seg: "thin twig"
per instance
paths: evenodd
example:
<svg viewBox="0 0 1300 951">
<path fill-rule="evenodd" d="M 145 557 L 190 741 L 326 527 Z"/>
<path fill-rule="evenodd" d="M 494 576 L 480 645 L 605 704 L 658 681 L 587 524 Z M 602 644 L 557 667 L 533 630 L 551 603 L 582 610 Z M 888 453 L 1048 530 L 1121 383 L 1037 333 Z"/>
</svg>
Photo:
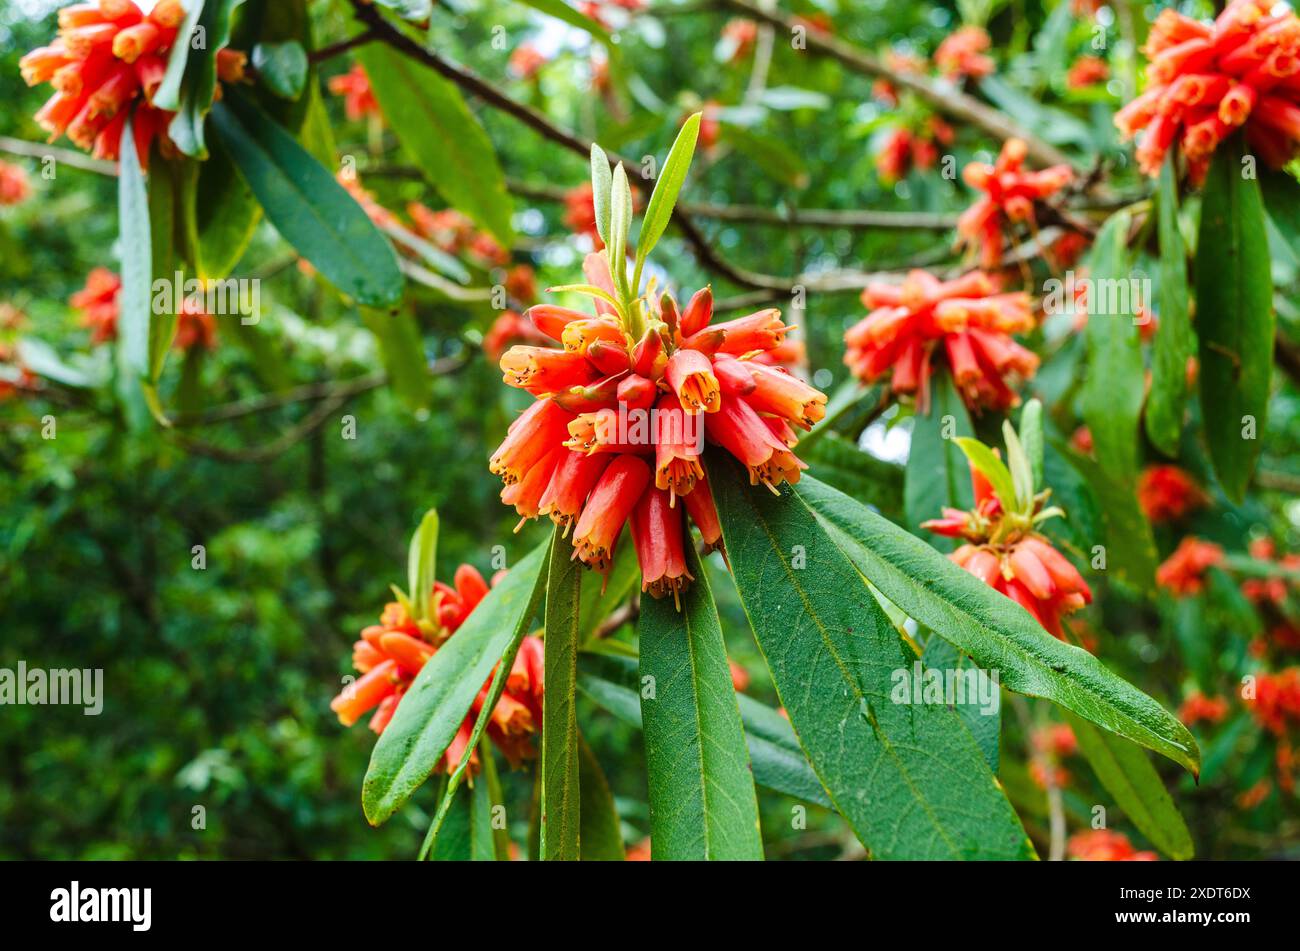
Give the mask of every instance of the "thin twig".
<svg viewBox="0 0 1300 951">
<path fill-rule="evenodd" d="M 373 41 L 375 37 L 373 33 L 366 31 L 350 38 L 309 53 L 309 61 L 314 64 L 325 61 L 343 54 L 357 47 Z"/>
<path fill-rule="evenodd" d="M 118 163 L 93 158 L 72 150 L 43 143 L 38 143 L 0 135 L 0 151 L 40 159 L 53 158 L 58 163 L 108 176 L 116 177 L 118 173 Z"/>
</svg>

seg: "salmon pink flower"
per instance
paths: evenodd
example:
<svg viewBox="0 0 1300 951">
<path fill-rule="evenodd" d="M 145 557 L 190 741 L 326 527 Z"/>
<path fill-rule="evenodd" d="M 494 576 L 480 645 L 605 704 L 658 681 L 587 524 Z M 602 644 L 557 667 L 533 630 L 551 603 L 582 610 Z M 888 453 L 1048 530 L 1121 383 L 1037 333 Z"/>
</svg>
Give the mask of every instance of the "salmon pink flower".
<svg viewBox="0 0 1300 951">
<path fill-rule="evenodd" d="M 382 733 L 392 719 L 403 696 L 424 665 L 463 624 L 489 591 L 488 584 L 474 567 L 462 564 L 455 573 L 453 587 L 437 581 L 431 594 L 436 623 L 412 618 L 405 603 L 388 603 L 381 616 L 380 623 L 364 628 L 353 650 L 353 667 L 361 674 L 330 703 L 343 726 L 350 726 L 370 712 L 369 726 L 376 734 Z M 543 649 L 539 637 L 524 637 L 486 728 L 487 735 L 514 766 L 536 755 L 532 739 L 540 726 L 543 684 Z M 451 772 L 460 764 L 476 721 L 488 695 L 492 677 L 488 678 L 437 768 L 437 772 Z M 479 765 L 476 751 L 470 758 L 471 770 Z"/>
<path fill-rule="evenodd" d="M 564 197 L 565 210 L 564 223 L 574 234 L 585 235 L 591 239 L 596 250 L 601 250 L 604 246 L 599 236 L 596 224 L 593 186 L 588 182 L 567 191 Z"/>
<path fill-rule="evenodd" d="M 105 268 L 100 267 L 92 270 L 83 289 L 72 296 L 70 304 L 82 313 L 81 325 L 91 330 L 92 343 L 97 345 L 116 339 L 116 327 L 119 310 L 118 297 L 122 282 L 117 274 Z"/>
<path fill-rule="evenodd" d="M 530 321 L 514 310 L 505 310 L 497 318 L 483 340 L 482 346 L 485 354 L 493 361 L 499 361 L 508 346 L 515 343 L 521 343 L 531 345 L 543 345 L 549 342 L 548 338 Z"/>
<path fill-rule="evenodd" d="M 356 64 L 347 72 L 331 78 L 328 82 L 328 89 L 334 95 L 344 97 L 345 116 L 353 122 L 368 117 L 381 118 L 381 112 L 365 70 L 360 64 Z"/>
<path fill-rule="evenodd" d="M 901 394 L 916 394 L 921 407 L 928 405 L 929 384 L 936 355 L 944 355 L 968 407 L 1002 409 L 1015 405 L 1019 399 L 1007 382 L 1032 377 L 1038 366 L 1038 357 L 1012 340 L 1010 334 L 1028 332 L 1034 325 L 1028 295 L 1021 293 L 997 293 L 995 279 L 978 270 L 946 283 L 923 271 L 912 271 L 901 285 L 871 283 L 861 295 L 869 314 L 847 331 L 845 363 L 860 380 L 871 383 L 891 373 L 891 390 Z"/>
<path fill-rule="evenodd" d="M 1192 19 L 1170 8 L 1161 11 L 1151 28 L 1143 51 L 1150 61 L 1146 72 L 1147 88 L 1115 115 L 1115 122 L 1125 139 L 1143 134 L 1136 153 L 1140 169 L 1149 176 L 1156 177 L 1170 148 L 1182 149 L 1192 181 L 1202 181 L 1215 149 L 1238 128 L 1244 128 L 1252 150 L 1275 168 L 1286 164 L 1300 148 L 1300 19 L 1290 9 L 1275 13 L 1271 0 L 1232 0 L 1211 24 Z"/>
<path fill-rule="evenodd" d="M 966 77 L 977 79 L 985 77 L 994 71 L 995 65 L 992 59 L 985 54 L 992 44 L 986 31 L 979 26 L 969 25 L 959 29 L 944 39 L 936 50 L 934 56 L 935 65 L 944 76 L 953 80 L 960 80 Z"/>
<path fill-rule="evenodd" d="M 1072 834 L 1067 845 L 1067 854 L 1072 859 L 1083 861 L 1157 861 L 1159 857 L 1153 852 L 1136 850 L 1127 837 L 1121 833 L 1105 829 L 1091 829 Z"/>
<path fill-rule="evenodd" d="M 0 206 L 14 206 L 27 200 L 31 193 L 31 187 L 26 172 L 21 166 L 0 160 Z"/>
<path fill-rule="evenodd" d="M 1002 261 L 1007 231 L 1010 225 L 1023 222 L 1036 229 L 1035 206 L 1058 192 L 1072 181 L 1073 173 L 1069 165 L 1058 165 L 1037 171 L 1023 169 L 1028 147 L 1020 139 L 1007 139 L 994 165 L 972 161 L 963 170 L 963 178 L 968 185 L 984 194 L 960 216 L 957 226 L 958 245 L 979 252 L 980 265 L 987 270 L 997 269 Z"/>
<path fill-rule="evenodd" d="M 509 59 L 509 69 L 514 76 L 521 80 L 530 80 L 536 77 L 540 70 L 548 61 L 546 57 L 531 44 L 525 43 L 517 47 L 512 53 Z"/>
<path fill-rule="evenodd" d="M 1158 568 L 1156 574 L 1157 585 L 1168 590 L 1176 597 L 1198 594 L 1204 588 L 1204 575 L 1210 568 L 1223 564 L 1224 550 L 1218 545 L 1189 536 L 1183 539 L 1175 551 Z"/>
<path fill-rule="evenodd" d="M 1071 66 L 1067 74 L 1066 81 L 1067 88 L 1074 90 L 1084 89 L 1106 81 L 1110 74 L 1108 65 L 1105 60 L 1092 56 L 1080 56 Z"/>
<path fill-rule="evenodd" d="M 1137 489 L 1139 504 L 1149 520 L 1156 523 L 1180 520 L 1191 512 L 1208 504 L 1209 499 L 1188 473 L 1174 465 L 1164 464 L 1149 466 L 1141 473 Z"/>
<path fill-rule="evenodd" d="M 1179 709 L 1179 718 L 1186 726 L 1191 727 L 1201 722 L 1214 723 L 1219 723 L 1225 718 L 1228 712 L 1228 702 L 1225 698 L 1219 697 L 1210 698 L 1198 691 L 1194 691 L 1186 697 Z"/>
</svg>

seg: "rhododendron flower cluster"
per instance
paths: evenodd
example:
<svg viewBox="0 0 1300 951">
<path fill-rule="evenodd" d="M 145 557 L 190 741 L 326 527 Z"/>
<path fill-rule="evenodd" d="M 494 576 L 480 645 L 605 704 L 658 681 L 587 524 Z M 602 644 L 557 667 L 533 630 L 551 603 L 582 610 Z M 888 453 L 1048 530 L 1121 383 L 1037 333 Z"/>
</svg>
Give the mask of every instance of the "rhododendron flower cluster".
<svg viewBox="0 0 1300 951">
<path fill-rule="evenodd" d="M 354 121 L 373 116 L 381 118 L 381 111 L 372 90 L 368 76 L 361 64 L 356 64 L 347 72 L 331 78 L 328 82 L 328 89 L 334 95 L 344 97 L 345 114 L 348 119 Z"/>
<path fill-rule="evenodd" d="M 985 193 L 959 217 L 957 228 L 958 246 L 978 250 L 981 267 L 994 270 L 1001 265 L 1006 239 L 1006 229 L 1011 224 L 1026 222 L 1032 228 L 1036 227 L 1035 203 L 1049 199 L 1072 181 L 1073 173 L 1069 165 L 1057 165 L 1038 171 L 1024 169 L 1027 147 L 1020 139 L 1007 139 L 994 165 L 974 161 L 963 168 L 963 179 L 972 189 Z"/>
<path fill-rule="evenodd" d="M 952 128 L 936 116 L 930 116 L 916 130 L 903 125 L 890 131 L 876 159 L 877 172 L 886 184 L 892 184 L 904 178 L 913 167 L 922 172 L 932 168 L 937 161 L 940 153 L 940 146 L 950 145 L 954 136 Z"/>
<path fill-rule="evenodd" d="M 940 535 L 963 540 L 962 544 L 949 558 L 977 578 L 1018 603 L 1055 637 L 1065 639 L 1060 619 L 1092 602 L 1092 592 L 1076 568 L 1035 528 L 1043 521 L 1061 512 L 1044 507 L 1050 490 L 1006 506 L 986 476 L 972 464 L 971 473 L 975 504 L 973 512 L 944 507 L 941 518 L 924 522 L 921 527 Z"/>
<path fill-rule="evenodd" d="M 1139 504 L 1149 520 L 1156 523 L 1175 521 L 1208 504 L 1209 498 L 1187 472 L 1175 465 L 1161 464 L 1146 467 L 1140 476 L 1137 491 Z"/>
<path fill-rule="evenodd" d="M 1158 861 L 1158 856 L 1152 851 L 1137 851 L 1125 834 L 1105 829 L 1089 829 L 1073 834 L 1067 844 L 1067 855 L 1072 859 L 1083 861 Z"/>
<path fill-rule="evenodd" d="M 977 270 L 951 281 L 942 281 L 924 271 L 915 270 L 899 286 L 875 281 L 864 290 L 861 301 L 871 312 L 846 332 L 845 362 L 859 379 L 869 383 L 891 373 L 891 390 L 901 394 L 916 394 L 922 407 L 928 405 L 929 384 L 937 352 L 945 356 L 955 383 L 969 407 L 1005 409 L 1019 402 L 1008 381 L 1031 378 L 1039 366 L 1037 356 L 1011 339 L 1011 334 L 1028 332 L 1035 326 L 1028 295 L 1022 292 L 998 293 L 996 279 Z"/>
<path fill-rule="evenodd" d="M 1156 177 L 1170 148 L 1180 147 L 1193 181 L 1202 181 L 1215 149 L 1238 128 L 1244 128 L 1251 148 L 1268 163 L 1279 168 L 1294 156 L 1300 143 L 1300 19 L 1288 8 L 1275 13 L 1273 0 L 1233 0 L 1211 24 L 1192 19 L 1171 8 L 1163 9 L 1152 26 L 1143 51 L 1151 61 L 1146 72 L 1148 85 L 1145 91 L 1116 114 L 1115 123 L 1126 139 L 1143 132 L 1137 151 L 1138 166 L 1148 175 Z"/>
<path fill-rule="evenodd" d="M 990 37 L 983 28 L 969 24 L 959 29 L 944 39 L 934 53 L 934 61 L 941 74 L 953 80 L 959 80 L 965 77 L 978 79 L 991 74 L 995 67 L 994 61 L 986 54 L 991 45 Z"/>
<path fill-rule="evenodd" d="M 353 650 L 353 666 L 362 676 L 345 688 L 330 704 L 343 726 L 350 726 L 372 710 L 368 727 L 379 735 L 388 726 L 409 686 L 430 657 L 453 636 L 488 593 L 489 586 L 474 566 L 460 565 L 455 574 L 453 587 L 437 581 L 433 594 L 433 622 L 414 619 L 406 603 L 394 602 L 387 604 L 378 624 L 365 627 Z M 541 725 L 543 688 L 543 647 L 540 638 L 530 636 L 523 638 L 500 697 L 485 728 L 488 736 L 514 766 L 536 755 L 532 737 Z M 438 771 L 453 772 L 460 763 L 492 682 L 489 676 L 439 764 Z M 470 769 L 477 767 L 478 751 L 471 753 Z"/>
<path fill-rule="evenodd" d="M 166 129 L 174 113 L 153 107 L 152 100 L 164 77 L 169 53 L 186 11 L 179 0 L 159 0 L 147 14 L 132 0 L 101 0 L 68 6 L 59 11 L 59 35 L 52 44 L 32 51 L 21 59 L 22 76 L 29 87 L 48 82 L 57 90 L 35 117 L 53 141 L 65 134 L 75 144 L 102 159 L 118 159 L 121 139 L 128 117 L 132 117 L 133 134 L 141 164 L 147 167 L 151 146 L 158 139 L 170 150 Z M 225 83 L 243 80 L 245 54 L 223 49 L 216 56 L 218 77 Z"/>
<path fill-rule="evenodd" d="M 26 172 L 21 166 L 0 160 L 0 206 L 12 206 L 22 203 L 31 195 L 31 187 Z"/>
<path fill-rule="evenodd" d="M 752 481 L 773 489 L 783 481 L 796 482 L 805 465 L 792 453 L 796 428 L 808 429 L 824 416 L 826 396 L 790 373 L 752 359 L 780 345 L 787 330 L 775 308 L 714 324 L 712 293 L 705 287 L 681 311 L 671 295 L 646 295 L 647 326 L 636 337 L 607 301 L 598 297 L 595 315 L 552 305 L 537 305 L 527 312 L 535 326 L 561 347 L 515 346 L 500 360 L 505 382 L 538 398 L 511 426 L 507 437 L 491 458 L 491 470 L 506 482 L 501 498 L 524 518 L 547 516 L 573 536 L 575 557 L 601 572 L 608 571 L 623 524 L 630 522 L 645 589 L 654 596 L 678 595 L 692 579 L 685 565 L 683 507 L 710 547 L 720 546 L 721 530 L 700 457 L 706 436 L 745 464 Z M 584 266 L 588 282 L 612 296 L 614 288 L 606 252 L 588 255 Z"/>
<path fill-rule="evenodd" d="M 1189 536 L 1183 539 L 1177 548 L 1158 568 L 1156 574 L 1157 585 L 1180 597 L 1196 594 L 1203 590 L 1205 573 L 1211 568 L 1223 564 L 1224 550 L 1218 545 Z"/>
</svg>

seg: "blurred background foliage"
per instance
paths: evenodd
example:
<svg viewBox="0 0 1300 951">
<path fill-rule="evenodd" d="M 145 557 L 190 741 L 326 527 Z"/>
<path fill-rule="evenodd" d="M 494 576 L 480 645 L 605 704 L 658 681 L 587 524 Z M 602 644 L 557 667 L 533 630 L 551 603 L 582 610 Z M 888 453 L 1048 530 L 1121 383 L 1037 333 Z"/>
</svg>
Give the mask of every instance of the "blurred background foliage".
<svg viewBox="0 0 1300 951">
<path fill-rule="evenodd" d="M 517 559 L 546 533 L 532 524 L 518 534 L 486 459 L 522 403 L 480 349 L 496 311 L 413 287 L 408 297 L 428 360 L 442 360 L 426 406 L 414 411 L 388 387 L 369 387 L 339 402 L 322 424 L 278 446 L 321 402 L 307 400 L 165 432 L 124 412 L 111 387 L 59 387 L 0 406 L 0 666 L 104 668 L 105 709 L 94 719 L 71 707 L 7 706 L 0 713 L 0 858 L 373 858 L 414 856 L 434 798 L 431 785 L 391 824 L 370 830 L 358 799 L 373 736 L 361 726 L 345 731 L 327 707 L 349 670 L 350 644 L 403 580 L 407 538 L 427 507 L 441 512 L 440 576 L 466 561 L 488 573 L 494 545 Z M 708 103 L 721 124 L 717 145 L 700 153 L 685 195 L 689 202 L 793 208 L 961 211 L 970 194 L 934 169 L 884 183 L 875 164 L 883 135 L 924 107 L 905 99 L 892 110 L 871 96 L 872 80 L 778 41 L 761 94 L 752 96 L 750 60 L 722 61 L 719 37 L 733 13 L 703 3 L 657 3 L 619 27 L 611 94 L 591 90 L 592 38 L 515 2 L 436 3 L 429 32 L 439 52 L 561 124 L 631 157 L 664 156 L 682 117 Z M 999 70 L 980 92 L 1087 166 L 1106 161 L 1118 189 L 1143 190 L 1109 120 L 1135 70 L 1132 38 L 1157 7 L 1121 3 L 1135 18 L 1122 31 L 1110 6 L 1091 19 L 1073 15 L 1069 2 L 781 2 L 784 11 L 829 17 L 834 33 L 873 53 L 892 47 L 926 56 L 966 18 L 987 21 Z M 359 380 L 381 368 L 378 344 L 356 311 L 297 265 L 293 252 L 262 224 L 235 275 L 262 278 L 262 322 L 250 331 L 218 322 L 219 346 L 186 373 L 175 358 L 163 382 L 163 402 L 202 420 L 216 408 L 306 384 Z M 67 302 L 95 266 L 117 267 L 114 180 L 63 164 L 49 181 L 36 160 L 7 157 L 29 169 L 35 198 L 0 214 L 0 300 L 27 314 L 27 332 L 55 349 L 64 365 L 92 377 L 106 369 Z M 1246 668 L 1253 613 L 1223 576 L 1200 613 L 1112 588 L 1089 619 L 1105 663 L 1174 710 L 1193 681 L 1227 694 Z M 1237 799 L 1272 772 L 1273 749 L 1238 703 L 1228 719 L 1198 732 L 1207 760 L 1200 787 L 1161 764 L 1205 858 L 1281 856 L 1298 841 L 1294 792 L 1243 810 Z M 836 267 L 888 270 L 914 259 L 950 262 L 947 233 L 706 222 L 707 233 L 722 255 L 752 270 L 783 275 Z M 1294 385 L 1277 393 L 1260 468 L 1281 475 L 1238 508 L 1219 495 L 1186 529 L 1239 552 L 1250 535 L 1270 534 L 1288 551 L 1297 543 L 1300 424 Z M 347 118 L 325 83 L 350 65 L 348 55 L 323 61 L 310 80 L 320 89 L 341 157 L 355 158 L 363 185 L 388 209 L 440 202 L 425 184 L 404 173 L 390 133 Z M 43 137 L 31 118 L 47 94 L 22 85 L 17 59 L 53 36 L 56 1 L 18 0 L 0 8 L 0 135 L 36 142 Z M 472 100 L 510 181 L 532 189 L 569 189 L 587 178 L 585 161 Z M 584 700 L 579 721 L 611 780 L 630 847 L 647 833 L 641 737 Z M 566 230 L 563 203 L 516 197 L 513 261 L 533 265 L 539 287 L 574 281 L 584 246 Z M 824 808 L 808 804 L 808 829 L 792 828 L 793 800 L 759 789 L 768 857 L 821 858 L 860 854 L 842 824 Z M 1047 800 L 1030 775 L 1027 735 L 1053 715 L 1045 705 L 1020 701 L 1004 720 L 1002 780 L 1039 847 L 1046 837 Z M 862 315 L 856 292 L 810 295 L 799 319 L 817 384 L 830 393 L 843 383 L 842 332 Z M 851 460 L 846 478 L 890 514 L 907 448 L 908 410 L 895 409 L 860 436 L 876 461 Z M 775 704 L 775 694 L 720 560 L 712 577 L 732 657 L 751 673 L 750 694 Z M 1085 92 L 1068 90 L 1063 74 L 1088 47 L 1098 22 L 1114 37 L 1111 83 Z M 1077 353 L 1060 348 L 1033 384 L 1068 437 Z M 712 279 L 671 231 L 654 258 L 686 294 Z M 1071 829 L 1086 828 L 1092 804 L 1109 801 L 1080 761 L 1065 794 Z M 309 3 L 318 48 L 355 32 L 346 2 Z M 513 840 L 525 844 L 532 783 L 523 772 L 506 778 Z M 996 142 L 954 122 L 956 167 L 995 154 Z M 1296 250 L 1278 233 L 1275 267 L 1282 298 L 1295 299 Z M 512 76 L 509 58 L 526 41 L 547 57 L 536 79 Z M 1182 464 L 1213 486 L 1204 453 L 1189 434 Z M 1185 642 L 1195 621 L 1205 669 L 1192 674 Z M 1083 487 L 1072 500 L 1080 513 L 1097 507 Z M 57 439 L 41 438 L 46 414 L 57 420 Z M 1295 305 L 1280 309 L 1284 329 L 1294 332 Z M 466 261 L 481 286 L 498 277 Z M 714 280 L 720 299 L 747 292 Z M 206 568 L 192 567 L 196 545 L 205 546 Z M 206 809 L 206 828 L 194 829 L 194 807 Z M 1179 536 L 1158 539 L 1166 554 Z"/>
</svg>

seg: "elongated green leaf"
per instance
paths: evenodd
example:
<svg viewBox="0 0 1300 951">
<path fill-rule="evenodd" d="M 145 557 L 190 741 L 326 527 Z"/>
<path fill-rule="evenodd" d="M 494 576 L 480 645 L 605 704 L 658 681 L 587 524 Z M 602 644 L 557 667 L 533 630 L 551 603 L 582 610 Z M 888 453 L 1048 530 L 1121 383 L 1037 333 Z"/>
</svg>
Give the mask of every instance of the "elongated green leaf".
<svg viewBox="0 0 1300 951">
<path fill-rule="evenodd" d="M 605 42 L 609 42 L 609 33 L 601 24 L 575 9 L 563 0 L 520 0 L 526 5 L 548 16 L 556 18 L 569 25 L 584 31 Z"/>
<path fill-rule="evenodd" d="M 377 740 L 363 786 L 362 801 L 367 819 L 376 826 L 389 818 L 430 775 L 463 722 L 476 696 L 509 645 L 525 631 L 536 613 L 543 595 L 548 546 L 539 546 L 510 570 L 456 632 L 423 667 L 408 690 L 388 727 Z"/>
<path fill-rule="evenodd" d="M 1274 346 L 1274 320 L 1269 249 L 1259 182 L 1244 175 L 1240 132 L 1216 152 L 1203 189 L 1196 276 L 1199 389 L 1208 450 L 1216 473 L 1228 497 L 1240 504 L 1255 468 L 1267 415 Z"/>
<path fill-rule="evenodd" d="M 182 0 L 186 12 L 173 41 L 163 79 L 152 97 L 152 104 L 159 109 L 174 111 L 179 108 L 181 85 L 189 58 L 192 37 L 205 5 L 204 0 Z"/>
<path fill-rule="evenodd" d="M 991 772 L 996 775 L 999 769 L 1001 718 L 999 687 L 988 674 L 941 636 L 931 634 L 922 656 L 926 669 L 943 672 L 954 671 L 956 676 L 975 679 L 976 689 L 959 700 L 954 700 L 953 707 L 975 740 Z"/>
<path fill-rule="evenodd" d="M 377 99 L 392 128 L 428 182 L 448 203 L 467 214 L 505 246 L 512 240 L 511 203 L 495 151 L 482 126 L 468 108 L 457 86 L 383 44 L 372 43 L 359 48 L 356 55 L 364 66 Z"/>
<path fill-rule="evenodd" d="M 732 459 L 708 455 L 709 477 L 741 600 L 796 734 L 837 810 L 875 857 L 885 859 L 1028 859 L 1034 850 L 973 739 L 954 712 L 941 704 L 913 703 L 907 685 L 922 664 L 904 644 L 859 573 L 830 538 L 800 497 L 786 487 L 779 496 L 752 490 Z M 942 556 L 913 538 L 934 560 L 948 564 Z"/>
<path fill-rule="evenodd" d="M 1291 172 L 1262 168 L 1260 182 L 1266 212 L 1295 258 L 1300 261 L 1300 182 Z"/>
<path fill-rule="evenodd" d="M 1079 748 L 1105 789 L 1111 794 L 1122 811 L 1159 850 L 1174 859 L 1183 860 L 1193 857 L 1194 848 L 1189 831 L 1158 774 L 1143 751 L 1128 740 L 1097 728 L 1075 715 L 1067 713 L 1067 717 L 1078 741 Z"/>
<path fill-rule="evenodd" d="M 624 167 L 620 164 L 614 168 L 612 175 L 610 206 L 610 231 L 607 256 L 610 263 L 612 282 L 621 299 L 631 297 L 627 287 L 626 254 L 628 235 L 633 213 L 633 206 L 630 188 Z"/>
<path fill-rule="evenodd" d="M 605 244 L 609 243 L 611 216 L 612 172 L 606 152 L 593 142 L 590 158 L 591 178 L 593 190 L 593 205 L 595 221 L 598 235 Z"/>
<path fill-rule="evenodd" d="M 434 842 L 428 856 L 430 861 L 471 861 L 474 856 L 474 840 L 473 791 L 464 785 L 454 792 L 451 806 L 438 836 Z"/>
<path fill-rule="evenodd" d="M 805 447 L 801 442 L 797 450 L 799 457 L 817 471 L 823 480 L 865 503 L 873 505 L 890 516 L 902 516 L 905 469 L 897 464 L 879 459 L 853 445 L 843 437 L 831 432 Z"/>
<path fill-rule="evenodd" d="M 608 782 L 597 758 L 584 738 L 578 734 L 579 762 L 579 780 L 581 795 L 580 853 L 582 861 L 623 861 L 625 857 L 619 818 Z"/>
<path fill-rule="evenodd" d="M 310 66 L 307 54 L 300 43 L 291 40 L 277 43 L 259 43 L 254 47 L 252 61 L 262 81 L 274 95 L 290 100 L 297 100 L 303 93 L 309 73 Z"/>
<path fill-rule="evenodd" d="M 439 517 L 436 509 L 429 509 L 424 515 L 408 546 L 408 588 L 407 595 L 410 599 L 415 617 L 419 619 L 432 619 L 432 608 L 431 599 L 436 576 L 436 561 L 439 530 Z"/>
<path fill-rule="evenodd" d="M 1178 203 L 1174 164 L 1176 160 L 1175 150 L 1170 150 L 1160 175 L 1157 198 L 1159 252 L 1158 325 L 1152 353 L 1152 382 L 1145 415 L 1146 431 L 1153 444 L 1168 456 L 1177 454 L 1188 394 L 1187 366 L 1194 344 L 1188 308 L 1187 254 L 1178 220 Z"/>
<path fill-rule="evenodd" d="M 1167 756 L 1195 773 L 1199 767 L 1199 749 L 1188 730 L 1151 698 L 1107 669 L 1092 654 L 1053 638 L 1027 612 L 909 534 L 848 497 L 806 475 L 798 485 L 798 494 L 836 531 L 835 536 L 863 575 L 900 609 L 955 645 L 984 669 L 998 671 L 1001 685 L 1019 693 L 1047 698 L 1101 726 Z"/>
<path fill-rule="evenodd" d="M 153 287 L 162 278 L 170 288 L 175 280 L 176 212 L 178 167 L 158 156 L 153 156 L 153 172 L 148 194 L 151 244 L 151 264 Z M 159 306 L 162 302 L 157 294 L 152 294 L 151 317 L 149 328 L 149 363 L 148 380 L 155 384 L 161 376 L 175 333 L 178 318 L 172 306 Z M 183 292 L 183 288 L 175 288 L 177 297 Z"/>
<path fill-rule="evenodd" d="M 280 234 L 342 291 L 364 305 L 385 306 L 394 304 L 401 298 L 403 281 L 392 246 L 382 235 L 351 196 L 288 133 L 254 105 L 233 92 L 212 110 L 213 124 L 239 170 Z"/>
<path fill-rule="evenodd" d="M 698 136 L 702 113 L 695 113 L 688 118 L 677 135 L 658 177 L 644 216 L 637 247 L 637 273 L 667 227 L 692 160 Z"/>
<path fill-rule="evenodd" d="M 942 369 L 932 379 L 929 412 L 915 414 L 904 484 L 904 510 L 908 527 L 916 532 L 923 521 L 940 517 L 943 506 L 969 510 L 973 505 L 969 463 L 955 439 L 974 436 L 967 410 L 947 371 Z M 948 551 L 952 544 L 950 540 L 936 536 L 931 543 Z"/>
<path fill-rule="evenodd" d="M 1005 511 L 1014 511 L 1017 507 L 1017 496 L 1014 478 L 1010 470 L 992 450 L 974 438 L 959 437 L 954 440 L 972 466 L 988 480 L 994 492 L 1002 502 Z"/>
<path fill-rule="evenodd" d="M 572 545 L 557 529 L 553 532 L 549 576 L 546 585 L 544 691 L 541 764 L 542 795 L 541 855 L 543 860 L 577 861 L 580 857 L 581 801 L 579 759 L 579 739 L 576 716 L 576 666 L 580 632 L 581 563 L 571 557 Z"/>
<path fill-rule="evenodd" d="M 118 190 L 119 233 L 122 260 L 118 328 L 118 367 L 133 377 L 145 377 L 149 371 L 149 351 L 152 299 L 151 287 L 153 278 L 152 249 L 148 188 L 135 147 L 126 147 L 121 150 Z M 128 119 L 123 132 L 123 142 L 132 143 L 133 117 Z"/>
<path fill-rule="evenodd" d="M 432 397 L 432 384 L 419 327 L 413 315 L 405 308 L 387 313 L 363 308 L 362 315 L 366 326 L 376 335 L 390 385 L 409 410 L 416 411 L 427 408 Z"/>
<path fill-rule="evenodd" d="M 711 590 L 693 546 L 687 547 L 687 569 L 696 579 L 683 595 L 680 613 L 671 599 L 643 598 L 639 625 L 641 678 L 654 687 L 641 692 L 650 812 L 652 856 L 655 860 L 754 860 L 763 858 L 756 797 L 744 732 Z"/>
<path fill-rule="evenodd" d="M 1138 505 L 1135 489 L 1138 475 L 1138 430 L 1145 376 L 1135 319 L 1138 301 L 1126 243 L 1131 217 L 1124 211 L 1111 216 L 1098 234 L 1090 260 L 1089 318 L 1086 330 L 1088 365 L 1082 392 L 1083 414 L 1093 436 L 1095 458 L 1103 478 L 1093 486 L 1102 498 L 1102 509 L 1107 532 L 1107 570 L 1124 582 L 1148 591 L 1153 581 L 1156 554 L 1149 524 Z"/>
<path fill-rule="evenodd" d="M 1039 490 L 1044 486 L 1044 451 L 1045 441 L 1042 417 L 1043 413 L 1042 403 L 1037 399 L 1030 399 L 1025 405 L 1022 411 L 1019 432 L 1019 438 L 1030 466 L 1031 474 L 1031 484 Z"/>
<path fill-rule="evenodd" d="M 181 152 L 195 158 L 206 158 L 208 154 L 203 123 L 212 106 L 217 83 L 216 55 L 229 44 L 234 12 L 245 0 L 208 0 L 202 6 L 190 54 L 185 62 L 179 93 L 179 103 L 168 129 L 169 136 Z M 196 44 L 201 36 L 202 45 Z"/>
<path fill-rule="evenodd" d="M 825 806 L 832 805 L 807 761 L 788 721 L 776 711 L 744 695 L 737 695 L 756 783 L 766 788 Z M 637 729 L 642 728 L 639 694 L 638 667 L 636 659 L 583 655 L 579 661 L 579 688 L 587 698 L 625 723 Z"/>
<path fill-rule="evenodd" d="M 480 743 L 478 747 L 479 757 L 482 763 L 482 773 L 474 788 L 475 799 L 474 824 L 476 860 L 510 861 L 510 837 L 504 821 L 504 798 L 494 755 L 491 745 Z"/>
</svg>

